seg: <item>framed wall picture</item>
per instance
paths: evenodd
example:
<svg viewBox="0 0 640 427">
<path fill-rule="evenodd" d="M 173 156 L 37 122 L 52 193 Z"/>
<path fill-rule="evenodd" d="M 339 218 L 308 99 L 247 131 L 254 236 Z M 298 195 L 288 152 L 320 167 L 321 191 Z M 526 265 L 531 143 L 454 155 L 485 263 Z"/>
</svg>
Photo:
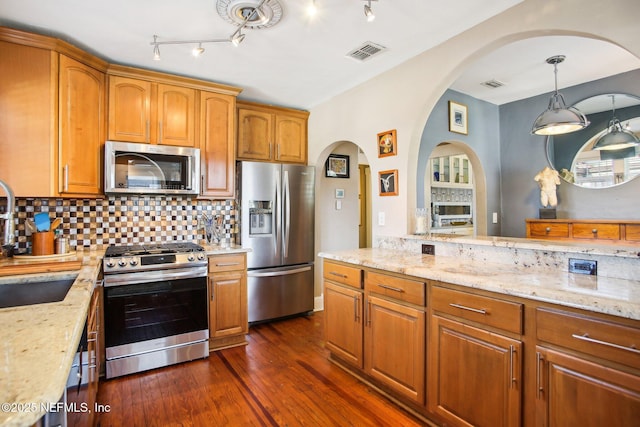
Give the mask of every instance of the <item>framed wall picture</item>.
<svg viewBox="0 0 640 427">
<path fill-rule="evenodd" d="M 332 178 L 349 178 L 349 171 L 350 167 L 348 155 L 330 154 L 326 162 L 325 167 L 325 176 Z"/>
<path fill-rule="evenodd" d="M 449 101 L 449 131 L 466 135 L 468 134 L 468 115 L 467 106 L 453 101 Z"/>
<path fill-rule="evenodd" d="M 393 156 L 397 154 L 397 150 L 396 129 L 376 134 L 377 136 L 379 158 L 389 156 Z"/>
<path fill-rule="evenodd" d="M 394 170 L 388 170 L 379 172 L 379 176 L 380 196 L 391 196 L 398 195 L 398 169 Z"/>
</svg>

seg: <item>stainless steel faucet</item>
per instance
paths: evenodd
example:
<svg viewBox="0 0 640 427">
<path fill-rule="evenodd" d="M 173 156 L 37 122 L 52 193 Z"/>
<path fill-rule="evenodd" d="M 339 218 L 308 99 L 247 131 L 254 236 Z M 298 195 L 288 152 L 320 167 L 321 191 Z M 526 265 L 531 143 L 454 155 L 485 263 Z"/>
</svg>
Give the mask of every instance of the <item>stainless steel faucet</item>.
<svg viewBox="0 0 640 427">
<path fill-rule="evenodd" d="M 0 219 L 4 219 L 4 233 L 2 243 L 2 249 L 7 251 L 10 255 L 12 250 L 15 245 L 15 227 L 14 222 L 15 200 L 14 194 L 10 187 L 0 179 L 0 187 L 4 189 L 7 199 L 7 208 L 5 213 L 0 215 Z"/>
</svg>

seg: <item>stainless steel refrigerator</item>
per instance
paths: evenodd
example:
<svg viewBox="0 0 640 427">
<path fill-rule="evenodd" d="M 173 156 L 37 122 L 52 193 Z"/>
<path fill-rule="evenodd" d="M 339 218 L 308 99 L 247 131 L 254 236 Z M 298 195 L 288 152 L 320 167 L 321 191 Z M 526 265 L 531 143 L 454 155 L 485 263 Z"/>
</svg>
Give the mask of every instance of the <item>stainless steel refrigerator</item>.
<svg viewBox="0 0 640 427">
<path fill-rule="evenodd" d="M 315 169 L 309 166 L 242 161 L 238 163 L 238 176 L 240 184 L 241 245 L 252 250 L 247 254 L 248 280 L 248 319 L 250 323 L 260 322 L 312 311 L 314 306 L 314 201 Z"/>
</svg>

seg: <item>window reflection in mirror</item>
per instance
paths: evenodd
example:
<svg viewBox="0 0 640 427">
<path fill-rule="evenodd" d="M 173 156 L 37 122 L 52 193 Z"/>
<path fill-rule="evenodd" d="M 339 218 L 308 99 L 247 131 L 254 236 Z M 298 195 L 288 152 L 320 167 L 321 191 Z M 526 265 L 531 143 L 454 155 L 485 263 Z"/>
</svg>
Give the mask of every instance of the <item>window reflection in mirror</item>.
<svg viewBox="0 0 640 427">
<path fill-rule="evenodd" d="M 593 150 L 593 146 L 598 139 L 608 131 L 609 121 L 613 118 L 612 103 L 612 94 L 603 94 L 586 99 L 574 105 L 578 109 L 583 112 L 591 123 L 588 127 L 578 132 L 564 135 L 556 135 L 547 139 L 547 154 L 550 165 L 560 172 L 561 176 L 567 181 L 586 188 L 602 188 L 617 185 L 628 181 L 640 175 L 640 146 L 633 147 L 620 150 L 607 151 L 603 150 Z M 637 135 L 640 135 L 640 98 L 624 94 L 615 94 L 615 117 L 621 122 L 622 126 Z"/>
</svg>

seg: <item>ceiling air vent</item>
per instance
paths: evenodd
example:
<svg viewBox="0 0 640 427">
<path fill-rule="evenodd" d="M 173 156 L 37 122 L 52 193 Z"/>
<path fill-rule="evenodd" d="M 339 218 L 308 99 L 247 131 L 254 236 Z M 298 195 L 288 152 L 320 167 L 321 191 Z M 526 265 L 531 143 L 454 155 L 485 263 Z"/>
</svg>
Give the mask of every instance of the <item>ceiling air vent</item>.
<svg viewBox="0 0 640 427">
<path fill-rule="evenodd" d="M 375 43 L 369 42 L 365 42 L 364 44 L 346 54 L 347 56 L 359 61 L 364 61 L 381 52 L 385 50 L 385 47 Z"/>
<path fill-rule="evenodd" d="M 494 89 L 501 87 L 505 85 L 506 84 L 502 82 L 495 79 L 493 79 L 481 83 L 483 86 Z"/>
</svg>

